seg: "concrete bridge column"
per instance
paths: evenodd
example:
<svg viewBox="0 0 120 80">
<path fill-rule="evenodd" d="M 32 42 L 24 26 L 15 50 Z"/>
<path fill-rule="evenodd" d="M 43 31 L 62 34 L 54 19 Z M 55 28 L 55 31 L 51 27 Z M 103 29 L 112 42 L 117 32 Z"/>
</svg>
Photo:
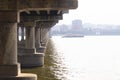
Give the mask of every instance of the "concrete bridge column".
<svg viewBox="0 0 120 80">
<path fill-rule="evenodd" d="M 47 27 L 45 30 L 45 34 L 44 41 L 47 42 L 48 42 L 49 38 L 50 38 L 49 33 L 49 31 L 51 27 Z"/>
<path fill-rule="evenodd" d="M 42 31 L 42 37 L 41 44 L 42 46 L 46 46 L 47 41 L 49 40 L 48 35 L 49 32 L 48 27 L 46 27 L 42 29 L 43 33 Z"/>
<path fill-rule="evenodd" d="M 8 22 L 4 23 L 0 22 L 0 77 L 1 75 L 6 76 L 11 76 L 9 75 L 13 76 L 17 76 L 19 72 L 18 68 L 17 59 L 17 51 L 16 47 L 17 49 L 17 43 L 16 45 L 17 41 L 17 23 L 12 22 L 10 23 L 6 23 Z M 9 70 L 8 71 L 7 73 L 6 69 L 10 69 L 10 68 L 9 67 L 11 67 L 11 70 L 10 70 L 11 74 L 9 72 L 8 74 Z"/>
<path fill-rule="evenodd" d="M 33 22 L 29 23 L 25 23 L 26 25 L 26 48 L 30 49 L 34 49 L 34 52 L 32 53 L 35 53 L 35 26 Z"/>
<path fill-rule="evenodd" d="M 56 21 L 41 21 L 42 24 L 40 28 L 41 28 L 41 39 L 40 40 L 41 46 L 46 46 L 47 43 L 49 39 L 49 32 L 50 28 L 56 24 L 58 22 Z"/>
<path fill-rule="evenodd" d="M 36 77 L 36 75 L 30 74 L 21 74 L 20 66 L 17 61 L 17 30 L 18 14 L 20 14 L 16 11 L 0 11 L 0 80 L 27 80 L 25 79 L 30 80 L 34 80 L 38 79 Z"/>
<path fill-rule="evenodd" d="M 41 32 L 40 31 L 40 27 L 38 25 L 35 29 L 35 42 L 36 52 L 40 53 L 44 53 L 44 52 L 46 48 L 42 46 L 41 45 L 40 40 L 40 36 Z M 39 23 L 38 22 L 38 24 L 39 24 Z"/>
<path fill-rule="evenodd" d="M 46 42 L 47 38 L 46 40 L 47 29 L 48 25 L 47 24 L 43 24 L 41 27 L 41 41 L 40 39 L 41 46 L 45 46 L 44 47 L 46 46 Z"/>
<path fill-rule="evenodd" d="M 19 48 L 19 52 L 18 50 L 19 54 L 19 58 L 18 56 L 19 59 L 18 59 L 22 66 L 23 67 L 30 67 L 43 66 L 44 62 L 44 54 L 42 53 L 36 53 L 35 42 L 35 23 L 33 22 L 25 22 L 24 25 L 26 28 L 26 44 L 25 42 L 26 46 L 25 48 Z"/>
<path fill-rule="evenodd" d="M 42 26 L 40 26 L 40 45 L 42 41 L 42 36 L 43 32 L 42 34 L 43 29 L 42 31 Z M 41 44 L 41 46 L 42 46 L 42 45 Z"/>
<path fill-rule="evenodd" d="M 40 48 L 41 44 L 40 46 L 40 29 L 41 28 L 37 27 L 35 29 L 35 46 L 36 48 Z"/>
</svg>

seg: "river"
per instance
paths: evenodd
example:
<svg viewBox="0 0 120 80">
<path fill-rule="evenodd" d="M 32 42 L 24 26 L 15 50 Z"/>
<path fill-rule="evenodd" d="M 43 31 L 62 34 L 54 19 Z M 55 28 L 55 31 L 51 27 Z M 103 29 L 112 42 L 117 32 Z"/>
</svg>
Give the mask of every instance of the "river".
<svg viewBox="0 0 120 80">
<path fill-rule="evenodd" d="M 63 38 L 59 36 L 53 36 L 50 41 L 45 55 L 45 65 L 42 67 L 35 68 L 29 69 L 24 69 L 21 71 L 26 72 L 32 72 L 37 74 L 38 76 L 38 80 L 120 80 L 120 36 L 87 36 L 79 38 Z"/>
</svg>

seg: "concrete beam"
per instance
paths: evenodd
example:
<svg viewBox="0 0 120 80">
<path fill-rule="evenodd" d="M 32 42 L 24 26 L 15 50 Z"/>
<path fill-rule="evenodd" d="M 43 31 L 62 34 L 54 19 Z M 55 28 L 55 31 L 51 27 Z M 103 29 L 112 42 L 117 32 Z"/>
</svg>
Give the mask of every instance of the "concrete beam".
<svg viewBox="0 0 120 80">
<path fill-rule="evenodd" d="M 43 16 L 44 15 L 39 14 L 35 13 L 37 14 L 27 14 L 29 15 L 25 14 L 26 15 L 22 14 L 21 14 L 20 18 L 20 22 L 29 22 L 42 21 L 51 21 L 62 20 L 63 18 L 62 13 L 57 14 L 56 12 L 56 15 L 52 15 L 52 13 L 50 16 L 50 13 Z"/>
<path fill-rule="evenodd" d="M 57 22 L 58 24 L 58 20 L 54 21 L 38 21 L 36 25 L 38 27 L 42 28 L 46 28 L 51 27 L 49 28 L 53 27 Z"/>
<path fill-rule="evenodd" d="M 51 21 L 62 20 L 63 18 L 63 16 L 23 16 L 25 17 L 21 17 L 21 22 L 28 22 L 41 21 L 47 21 L 45 20 Z"/>
<path fill-rule="evenodd" d="M 36 10 L 34 9 L 39 10 L 46 10 L 44 9 L 49 10 L 50 9 L 51 11 L 51 9 L 55 10 L 59 10 L 60 8 L 60 10 L 73 9 L 77 8 L 78 4 L 78 1 L 76 0 L 9 0 L 11 1 L 7 0 L 0 0 L 0 10 L 24 10 L 22 11 L 31 10 Z"/>
</svg>

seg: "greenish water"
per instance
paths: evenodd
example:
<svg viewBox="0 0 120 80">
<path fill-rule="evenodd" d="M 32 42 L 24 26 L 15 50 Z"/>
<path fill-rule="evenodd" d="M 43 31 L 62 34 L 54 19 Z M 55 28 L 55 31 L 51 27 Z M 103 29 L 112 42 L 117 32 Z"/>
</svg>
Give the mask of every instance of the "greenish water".
<svg viewBox="0 0 120 80">
<path fill-rule="evenodd" d="M 49 42 L 47 48 L 47 50 L 45 54 L 45 65 L 42 67 L 33 68 L 29 69 L 24 69 L 21 71 L 29 73 L 34 73 L 38 75 L 38 80 L 120 80 L 120 36 L 86 36 L 83 38 L 63 38 L 60 36 L 53 36 Z"/>
<path fill-rule="evenodd" d="M 58 79 L 57 78 L 54 73 L 52 69 L 54 68 L 52 67 L 55 67 L 54 61 L 55 62 L 52 56 L 53 56 L 54 46 L 53 47 L 52 42 L 53 41 L 49 40 L 46 51 L 45 56 L 45 62 L 43 67 L 32 68 L 26 69 L 22 69 L 22 72 L 27 73 L 33 73 L 37 74 L 38 80 L 60 80 Z"/>
</svg>

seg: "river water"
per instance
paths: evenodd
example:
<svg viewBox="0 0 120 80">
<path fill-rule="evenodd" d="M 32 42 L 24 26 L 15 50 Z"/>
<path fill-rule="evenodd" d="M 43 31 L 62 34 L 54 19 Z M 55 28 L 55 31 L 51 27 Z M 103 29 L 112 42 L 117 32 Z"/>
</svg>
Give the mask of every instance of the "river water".
<svg viewBox="0 0 120 80">
<path fill-rule="evenodd" d="M 53 36 L 50 41 L 48 48 L 45 55 L 45 66 L 32 69 L 24 69 L 21 71 L 26 72 L 32 72 L 37 74 L 38 76 L 38 80 L 120 80 L 120 36 L 86 36 L 82 38 L 63 38 L 59 36 Z"/>
</svg>

